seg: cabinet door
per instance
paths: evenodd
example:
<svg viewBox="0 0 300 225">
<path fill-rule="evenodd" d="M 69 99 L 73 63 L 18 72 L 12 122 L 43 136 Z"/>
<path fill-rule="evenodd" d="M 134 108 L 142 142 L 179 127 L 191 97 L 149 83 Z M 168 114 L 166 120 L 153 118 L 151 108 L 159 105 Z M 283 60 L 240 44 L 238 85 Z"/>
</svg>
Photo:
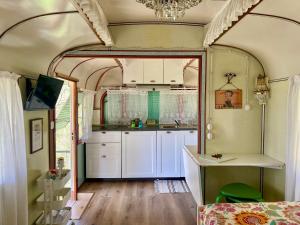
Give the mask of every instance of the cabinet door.
<svg viewBox="0 0 300 225">
<path fill-rule="evenodd" d="M 180 175 L 180 167 L 181 149 L 183 148 L 184 144 L 184 137 L 182 133 L 183 132 L 173 131 L 158 131 L 157 134 L 157 176 L 160 177 L 179 177 Z"/>
<path fill-rule="evenodd" d="M 142 84 L 143 82 L 143 75 L 144 71 L 143 60 L 141 59 L 125 59 L 123 63 L 123 75 L 124 73 L 123 82 L 125 84 Z"/>
<path fill-rule="evenodd" d="M 196 130 L 191 130 L 189 131 L 184 131 L 184 145 L 197 145 L 198 141 L 198 131 Z M 181 169 L 180 176 L 183 177 L 185 176 L 184 167 L 183 158 L 182 154 L 183 154 L 182 148 L 181 153 Z"/>
<path fill-rule="evenodd" d="M 163 59 L 145 59 L 144 62 L 144 84 L 163 84 Z"/>
<path fill-rule="evenodd" d="M 101 144 L 87 144 L 86 157 L 86 172 L 87 178 L 121 178 L 121 143 L 103 143 Z"/>
<path fill-rule="evenodd" d="M 164 84 L 183 84 L 183 67 L 184 69 L 183 61 L 182 59 L 164 59 Z"/>
<path fill-rule="evenodd" d="M 137 178 L 156 177 L 156 131 L 134 131 L 132 132 L 122 132 L 122 178 Z"/>
</svg>

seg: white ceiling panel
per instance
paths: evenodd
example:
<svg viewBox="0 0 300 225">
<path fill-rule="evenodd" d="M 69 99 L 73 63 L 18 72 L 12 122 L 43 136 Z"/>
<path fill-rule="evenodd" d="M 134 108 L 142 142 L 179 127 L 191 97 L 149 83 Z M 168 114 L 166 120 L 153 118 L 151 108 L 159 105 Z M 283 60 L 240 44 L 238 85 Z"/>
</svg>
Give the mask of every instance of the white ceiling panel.
<svg viewBox="0 0 300 225">
<path fill-rule="evenodd" d="M 265 14 L 269 14 L 279 16 L 285 17 L 299 21 L 300 21 L 300 1 L 298 0 L 263 0 L 263 2 L 258 5 L 252 12 Z"/>
<path fill-rule="evenodd" d="M 76 46 L 91 43 L 95 43 L 100 42 L 79 14 L 64 14 L 38 18 L 37 19 L 26 22 L 12 30 L 0 39 L 0 55 L 1 59 L 0 64 L 0 69 L 8 70 L 24 74 L 31 74 L 46 73 L 49 65 L 53 58 L 57 56 L 61 52 L 66 49 Z"/>
<path fill-rule="evenodd" d="M 110 23 L 129 22 L 159 21 L 154 15 L 154 11 L 145 7 L 145 5 L 136 2 L 136 0 L 101 0 L 100 2 L 103 9 Z M 218 0 L 220 1 L 207 0 L 203 0 L 199 5 L 190 9 L 186 10 L 186 15 L 181 19 L 175 22 L 184 22 L 201 23 L 206 24 L 211 21 L 215 14 L 222 8 L 226 1 Z"/>
<path fill-rule="evenodd" d="M 299 42 L 300 32 L 300 26 L 294 23 L 289 22 L 268 17 L 255 16 L 251 15 L 247 15 L 237 24 L 218 40 L 216 44 L 223 44 L 235 46 L 249 51 L 258 57 L 264 65 L 266 72 L 271 78 L 280 78 L 300 73 L 300 69 L 299 59 L 300 55 L 300 46 Z"/>
<path fill-rule="evenodd" d="M 16 23 L 27 18 L 38 15 L 47 13 L 56 12 L 69 11 L 76 10 L 70 2 L 71 1 L 61 0 L 0 0 L 0 34 L 6 29 Z"/>
</svg>

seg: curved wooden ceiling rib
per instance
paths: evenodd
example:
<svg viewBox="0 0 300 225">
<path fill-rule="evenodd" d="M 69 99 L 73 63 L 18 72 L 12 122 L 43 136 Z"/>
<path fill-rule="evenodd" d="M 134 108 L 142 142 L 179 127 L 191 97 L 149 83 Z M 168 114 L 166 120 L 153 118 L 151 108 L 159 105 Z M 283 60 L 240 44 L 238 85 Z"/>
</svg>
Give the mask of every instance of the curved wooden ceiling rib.
<svg viewBox="0 0 300 225">
<path fill-rule="evenodd" d="M 108 74 L 106 73 L 109 72 L 109 71 L 114 69 L 117 68 L 121 68 L 119 66 L 116 66 L 112 67 L 106 70 L 100 75 L 96 85 L 95 90 L 96 92 L 98 89 L 98 87 L 102 78 L 106 75 L 104 74 Z M 122 77 L 122 72 L 121 75 Z"/>
<path fill-rule="evenodd" d="M 287 22 L 296 23 L 294 24 L 300 25 L 300 21 L 295 20 L 287 17 L 279 16 L 271 14 L 257 13 L 253 12 L 255 13 L 250 12 L 248 15 L 259 16 L 273 18 L 283 20 Z"/>
<path fill-rule="evenodd" d="M 56 71 L 54 70 L 56 69 L 52 69 L 54 64 L 55 66 L 54 68 L 57 68 L 58 64 L 62 61 L 63 61 L 64 57 L 64 53 L 65 54 L 68 52 L 80 49 L 80 48 L 94 46 L 94 45 L 97 46 L 100 44 L 98 43 L 91 43 L 89 44 L 78 45 L 64 50 L 54 57 L 51 61 L 48 67 L 47 71 L 47 75 L 49 75 Z M 56 66 L 55 63 L 56 63 L 57 63 Z"/>
<path fill-rule="evenodd" d="M 105 69 L 109 69 L 117 67 L 120 67 L 118 66 L 107 66 L 109 67 L 104 67 L 97 69 L 91 73 L 88 77 L 85 82 L 85 88 L 87 88 L 87 84 L 89 79 L 98 72 Z M 100 77 L 102 75 L 101 73 Z"/>
<path fill-rule="evenodd" d="M 0 39 L 5 36 L 5 34 L 9 32 L 11 30 L 19 25 L 20 25 L 28 21 L 38 18 L 47 16 L 58 15 L 65 14 L 78 13 L 78 11 L 74 10 L 72 11 L 66 11 L 54 12 L 41 14 L 30 17 L 22 20 L 14 24 L 9 27 L 4 31 L 0 34 Z"/>
<path fill-rule="evenodd" d="M 84 63 L 91 60 L 96 59 L 94 58 L 87 58 L 89 59 L 85 59 L 74 66 L 70 72 L 69 77 L 71 77 L 73 72 L 77 69 L 75 68 L 77 68 Z"/>
<path fill-rule="evenodd" d="M 263 71 L 264 76 L 265 74 L 265 69 L 262 63 L 255 55 L 248 51 L 244 49 L 230 45 L 220 44 L 212 44 L 211 47 L 215 46 L 226 47 L 232 48 L 246 53 L 253 57 L 261 66 Z"/>
</svg>

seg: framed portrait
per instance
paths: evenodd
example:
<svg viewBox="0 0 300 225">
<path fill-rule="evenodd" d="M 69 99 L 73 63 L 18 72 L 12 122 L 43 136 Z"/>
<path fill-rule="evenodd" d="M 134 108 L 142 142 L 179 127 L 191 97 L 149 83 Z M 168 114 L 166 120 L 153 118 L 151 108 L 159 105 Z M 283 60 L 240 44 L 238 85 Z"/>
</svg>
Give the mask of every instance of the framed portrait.
<svg viewBox="0 0 300 225">
<path fill-rule="evenodd" d="M 242 108 L 242 90 L 240 89 L 233 89 L 229 90 L 216 90 L 215 93 L 215 109 L 238 109 Z"/>
<path fill-rule="evenodd" d="M 43 119 L 41 118 L 36 118 L 38 119 L 34 119 L 30 120 L 30 153 L 32 154 L 38 151 L 43 149 Z"/>
</svg>

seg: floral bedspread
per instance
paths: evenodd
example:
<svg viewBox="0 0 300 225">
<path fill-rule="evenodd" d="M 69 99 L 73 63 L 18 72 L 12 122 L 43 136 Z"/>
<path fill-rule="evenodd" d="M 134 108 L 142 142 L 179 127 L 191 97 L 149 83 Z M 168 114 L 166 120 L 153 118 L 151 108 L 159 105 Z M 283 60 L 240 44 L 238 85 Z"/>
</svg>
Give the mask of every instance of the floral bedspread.
<svg viewBox="0 0 300 225">
<path fill-rule="evenodd" d="M 300 225 L 300 202 L 278 202 L 266 203 L 260 202 L 262 203 L 238 203 L 234 204 L 230 203 L 212 204 L 200 207 L 199 206 L 198 219 L 198 225 L 261 225 L 265 224 L 274 225 Z"/>
</svg>

